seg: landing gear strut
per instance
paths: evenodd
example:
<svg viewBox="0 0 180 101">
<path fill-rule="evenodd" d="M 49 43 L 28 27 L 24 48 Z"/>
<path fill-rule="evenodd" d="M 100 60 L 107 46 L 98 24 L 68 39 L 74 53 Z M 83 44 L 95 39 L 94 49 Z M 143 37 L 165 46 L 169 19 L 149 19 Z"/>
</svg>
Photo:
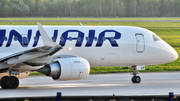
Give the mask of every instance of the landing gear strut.
<svg viewBox="0 0 180 101">
<path fill-rule="evenodd" d="M 138 72 L 136 66 L 131 66 L 131 69 L 135 70 L 134 71 L 132 75 L 134 76 L 131 78 L 131 81 L 134 83 L 140 83 L 141 81 L 141 77 L 136 75 L 140 73 Z"/>
<path fill-rule="evenodd" d="M 13 76 L 5 76 L 1 78 L 1 87 L 4 89 L 16 89 L 19 85 L 19 81 L 17 77 Z"/>
</svg>

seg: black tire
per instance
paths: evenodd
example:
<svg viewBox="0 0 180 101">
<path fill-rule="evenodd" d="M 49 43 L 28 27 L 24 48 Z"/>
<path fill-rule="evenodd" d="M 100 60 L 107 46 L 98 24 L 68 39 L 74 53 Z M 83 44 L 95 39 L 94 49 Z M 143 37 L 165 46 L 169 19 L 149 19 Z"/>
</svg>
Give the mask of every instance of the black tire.
<svg viewBox="0 0 180 101">
<path fill-rule="evenodd" d="M 9 89 L 15 89 L 19 86 L 19 82 L 18 78 L 14 76 L 10 76 L 7 80 L 6 85 L 7 85 Z"/>
<path fill-rule="evenodd" d="M 134 84 L 135 82 L 134 77 L 132 77 L 131 80 Z"/>
<path fill-rule="evenodd" d="M 5 76 L 1 78 L 1 85 L 2 89 L 8 89 L 8 86 L 6 85 L 7 79 L 10 77 L 7 76 Z"/>
<path fill-rule="evenodd" d="M 135 77 L 132 77 L 131 81 L 134 83 L 140 83 L 141 81 L 141 77 L 137 76 L 133 76 Z"/>
<path fill-rule="evenodd" d="M 135 78 L 136 83 L 140 83 L 141 81 L 141 77 L 137 76 Z"/>
</svg>

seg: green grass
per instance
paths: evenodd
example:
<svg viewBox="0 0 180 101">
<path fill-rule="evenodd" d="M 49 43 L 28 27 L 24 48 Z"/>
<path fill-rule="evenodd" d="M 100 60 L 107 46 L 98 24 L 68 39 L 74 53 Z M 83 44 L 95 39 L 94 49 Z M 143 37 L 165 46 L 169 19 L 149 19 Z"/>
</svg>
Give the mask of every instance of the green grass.
<svg viewBox="0 0 180 101">
<path fill-rule="evenodd" d="M 84 25 L 94 25 L 103 26 L 101 25 L 107 26 L 111 25 L 112 26 L 123 26 L 121 25 L 127 26 L 131 26 L 146 27 L 167 27 L 171 28 L 174 27 L 180 27 L 180 22 L 80 22 Z M 80 25 L 79 22 L 39 22 L 43 25 Z M 36 22 L 0 22 L 0 25 L 36 25 Z"/>
<path fill-rule="evenodd" d="M 79 22 L 39 22 L 43 25 L 80 25 Z M 0 25 L 37 25 L 37 23 L 35 22 L 0 22 Z"/>
<path fill-rule="evenodd" d="M 115 18 L 97 17 L 96 18 L 92 17 L 76 17 L 78 18 L 74 17 L 73 18 L 69 17 L 16 17 L 12 18 L 8 17 L 6 18 L 0 18 L 0 20 L 180 20 L 180 17 L 119 17 Z"/>
<path fill-rule="evenodd" d="M 129 69 L 131 68 L 129 67 L 91 67 L 90 72 L 90 74 L 94 74 L 109 73 L 131 73 L 134 71 Z M 139 70 L 139 72 L 160 72 L 175 71 L 180 71 L 180 67 L 178 66 L 160 66 L 156 65 L 158 66 L 146 66 L 146 70 Z"/>
<path fill-rule="evenodd" d="M 30 76 L 39 75 L 44 75 L 44 74 L 37 72 L 32 72 L 28 75 Z"/>
<path fill-rule="evenodd" d="M 112 26 L 134 26 L 147 28 L 150 27 L 154 28 L 165 27 L 171 28 L 176 27 L 180 27 L 180 22 L 82 22 L 83 25 L 94 25 L 103 26 L 101 25 L 107 26 L 111 25 Z M 78 24 L 79 26 L 79 23 Z"/>
<path fill-rule="evenodd" d="M 101 26 L 110 26 L 108 25 L 113 26 L 134 26 L 148 28 L 180 28 L 180 22 L 80 22 L 85 26 L 94 26 L 92 25 Z M 80 26 L 79 22 L 39 22 L 43 25 L 64 25 L 62 26 L 67 25 L 73 25 L 73 26 L 75 25 Z M 36 22 L 0 22 L 0 25 L 37 25 Z"/>
<path fill-rule="evenodd" d="M 165 28 L 167 29 L 163 28 L 165 29 L 148 29 L 154 32 L 155 33 L 165 41 L 169 44 L 174 47 L 180 47 L 180 28 L 178 29 L 171 29 Z"/>
</svg>

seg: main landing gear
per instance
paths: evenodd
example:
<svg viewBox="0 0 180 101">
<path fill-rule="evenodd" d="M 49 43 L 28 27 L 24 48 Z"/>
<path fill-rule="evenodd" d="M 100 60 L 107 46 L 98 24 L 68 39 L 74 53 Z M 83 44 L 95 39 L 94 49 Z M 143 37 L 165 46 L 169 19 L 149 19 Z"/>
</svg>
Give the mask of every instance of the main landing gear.
<svg viewBox="0 0 180 101">
<path fill-rule="evenodd" d="M 9 71 L 9 76 L 3 76 L 0 81 L 0 86 L 1 84 L 2 89 L 16 89 L 19 85 L 19 79 L 15 76 L 10 76 L 13 75 L 19 75 L 19 70 L 15 70 L 11 69 Z"/>
<path fill-rule="evenodd" d="M 13 76 L 5 76 L 1 78 L 1 87 L 4 89 L 16 89 L 19 85 L 19 79 L 17 77 Z"/>
<path fill-rule="evenodd" d="M 138 72 L 136 66 L 132 66 L 130 67 L 132 71 L 133 69 L 134 71 L 132 75 L 134 76 L 131 78 L 131 81 L 134 83 L 140 83 L 141 81 L 141 77 L 136 75 L 140 73 Z"/>
</svg>

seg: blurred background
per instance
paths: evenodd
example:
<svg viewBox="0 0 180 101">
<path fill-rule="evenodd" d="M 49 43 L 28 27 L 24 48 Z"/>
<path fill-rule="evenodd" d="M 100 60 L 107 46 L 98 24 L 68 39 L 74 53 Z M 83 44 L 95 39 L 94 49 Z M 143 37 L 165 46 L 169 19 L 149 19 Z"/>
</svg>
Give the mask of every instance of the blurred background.
<svg viewBox="0 0 180 101">
<path fill-rule="evenodd" d="M 180 15 L 180 0 L 0 0 L 0 17 L 179 17 Z"/>
</svg>

